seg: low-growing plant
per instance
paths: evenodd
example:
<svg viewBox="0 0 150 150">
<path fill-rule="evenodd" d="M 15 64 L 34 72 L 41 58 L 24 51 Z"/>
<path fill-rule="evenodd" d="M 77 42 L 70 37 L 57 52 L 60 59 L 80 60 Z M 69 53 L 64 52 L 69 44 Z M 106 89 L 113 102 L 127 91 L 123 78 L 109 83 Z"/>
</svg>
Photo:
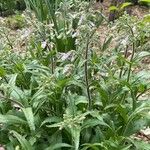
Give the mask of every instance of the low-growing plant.
<svg viewBox="0 0 150 150">
<path fill-rule="evenodd" d="M 140 70 L 136 73 L 136 68 L 142 65 L 141 60 L 150 55 L 146 48 L 150 31 L 148 30 L 149 22 L 142 20 L 138 20 L 127 15 L 125 15 L 113 24 L 113 35 L 107 36 L 103 44 L 99 45 L 99 34 L 98 27 L 107 23 L 99 11 L 95 11 L 90 7 L 86 8 L 83 2 L 78 9 L 78 13 L 76 9 L 70 13 L 77 13 L 77 25 L 75 31 L 76 37 L 75 41 L 76 49 L 67 50 L 62 52 L 56 45 L 56 39 L 52 36 L 57 36 L 55 29 L 50 22 L 46 24 L 38 20 L 32 20 L 34 29 L 34 33 L 29 44 L 28 50 L 24 56 L 8 50 L 0 50 L 0 136 L 0 144 L 9 150 L 17 149 L 30 150 L 52 150 L 56 149 L 61 150 L 112 150 L 116 149 L 121 150 L 140 150 L 149 149 L 150 145 L 145 142 L 143 148 L 143 142 L 135 141 L 131 136 L 150 124 L 150 118 L 149 114 L 150 106 L 150 100 L 145 96 L 143 101 L 141 96 L 146 93 L 149 89 L 150 76 L 148 71 Z M 115 46 L 111 45 L 113 39 L 116 39 Z M 44 35 L 40 35 L 43 28 L 45 30 Z M 72 5 L 72 1 L 64 4 Z M 61 9 L 61 2 L 58 8 Z M 56 16 L 59 11 L 57 10 Z"/>
<path fill-rule="evenodd" d="M 21 28 L 25 27 L 25 18 L 21 15 L 17 14 L 19 15 L 14 15 L 9 17 L 5 20 L 6 24 L 7 27 L 13 30 L 21 29 Z"/>
</svg>

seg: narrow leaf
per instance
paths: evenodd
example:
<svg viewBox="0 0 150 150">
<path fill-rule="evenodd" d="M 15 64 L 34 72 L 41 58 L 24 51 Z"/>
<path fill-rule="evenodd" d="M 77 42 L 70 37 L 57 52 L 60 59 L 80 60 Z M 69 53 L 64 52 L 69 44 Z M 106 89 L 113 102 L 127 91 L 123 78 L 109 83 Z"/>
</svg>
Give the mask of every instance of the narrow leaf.
<svg viewBox="0 0 150 150">
<path fill-rule="evenodd" d="M 125 8 L 128 6 L 132 5 L 132 3 L 128 2 L 124 3 L 123 3 L 120 8 L 120 9 L 124 9 Z"/>
<path fill-rule="evenodd" d="M 11 131 L 10 133 L 12 133 L 14 137 L 16 137 L 19 142 L 20 143 L 23 150 L 33 150 L 33 149 L 29 141 L 28 142 L 25 138 L 15 131 Z"/>
<path fill-rule="evenodd" d="M 31 131 L 34 131 L 35 129 L 34 118 L 32 110 L 32 108 L 28 107 L 30 108 L 22 108 L 22 109 L 27 121 Z"/>
<path fill-rule="evenodd" d="M 55 150 L 60 148 L 65 147 L 71 148 L 72 146 L 68 144 L 64 143 L 58 143 L 54 145 L 47 148 L 45 149 L 48 150 Z"/>
<path fill-rule="evenodd" d="M 0 123 L 5 124 L 26 124 L 26 122 L 22 119 L 16 116 L 10 115 L 4 115 L 0 114 Z"/>
</svg>

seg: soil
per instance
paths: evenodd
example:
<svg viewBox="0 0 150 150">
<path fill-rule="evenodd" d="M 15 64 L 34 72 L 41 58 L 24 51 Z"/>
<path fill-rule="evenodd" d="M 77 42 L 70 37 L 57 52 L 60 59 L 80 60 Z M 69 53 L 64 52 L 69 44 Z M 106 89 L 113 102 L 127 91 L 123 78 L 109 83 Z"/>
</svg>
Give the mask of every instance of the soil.
<svg viewBox="0 0 150 150">
<path fill-rule="evenodd" d="M 142 19 L 145 15 L 149 14 L 150 9 L 149 8 L 144 6 L 136 5 L 137 6 L 132 6 L 130 7 L 131 11 L 131 13 L 130 11 L 131 15 L 137 16 L 137 18 Z M 94 8 L 95 9 L 100 9 L 103 15 L 104 14 L 107 18 L 109 17 L 109 13 L 110 13 L 109 9 L 111 2 L 108 0 L 107 0 L 102 3 L 95 3 Z M 100 37 L 101 37 L 100 41 L 104 41 L 110 31 L 110 28 L 104 24 L 104 25 L 99 28 L 99 31 L 101 35 Z"/>
<path fill-rule="evenodd" d="M 139 18 L 143 18 L 144 15 L 148 14 L 150 9 L 149 8 L 149 7 L 137 5 L 133 6 L 130 6 L 131 11 L 131 15 L 137 16 Z M 111 4 L 112 3 L 108 0 L 107 0 L 102 3 L 95 3 L 94 8 L 96 9 L 100 9 L 104 15 L 108 17 L 109 15 L 109 8 Z"/>
</svg>

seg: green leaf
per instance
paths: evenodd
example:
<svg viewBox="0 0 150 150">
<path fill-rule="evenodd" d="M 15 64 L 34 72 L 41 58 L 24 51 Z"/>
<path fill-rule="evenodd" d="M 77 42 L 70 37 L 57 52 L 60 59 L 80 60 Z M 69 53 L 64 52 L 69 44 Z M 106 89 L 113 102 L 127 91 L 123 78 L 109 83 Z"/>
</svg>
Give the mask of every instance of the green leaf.
<svg viewBox="0 0 150 150">
<path fill-rule="evenodd" d="M 149 24 L 150 20 L 150 14 L 146 15 L 145 14 L 143 21 L 147 23 L 148 22 Z"/>
<path fill-rule="evenodd" d="M 54 145 L 47 148 L 45 149 L 48 150 L 53 150 L 58 149 L 64 147 L 68 148 L 72 148 L 73 146 L 70 145 L 65 143 L 58 143 Z"/>
<path fill-rule="evenodd" d="M 49 117 L 42 122 L 41 126 L 47 123 L 50 123 L 48 124 L 53 123 L 58 123 L 62 121 L 62 119 L 56 116 L 53 116 Z"/>
<path fill-rule="evenodd" d="M 4 77 L 6 74 L 6 72 L 4 68 L 2 67 L 0 67 L 0 77 Z"/>
<path fill-rule="evenodd" d="M 13 134 L 14 138 L 15 136 L 19 142 L 20 143 L 23 150 L 33 150 L 32 146 L 31 146 L 30 142 L 28 142 L 25 138 L 15 131 L 12 131 L 9 133 Z"/>
<path fill-rule="evenodd" d="M 101 85 L 100 85 L 98 89 L 100 96 L 100 98 L 102 102 L 104 107 L 105 107 L 108 102 L 109 98 L 109 94 L 105 86 Z"/>
<path fill-rule="evenodd" d="M 150 150 L 150 143 L 145 142 L 140 140 L 141 141 L 138 141 L 134 140 L 133 143 L 136 147 L 137 150 Z"/>
<path fill-rule="evenodd" d="M 78 96 L 76 100 L 75 101 L 75 105 L 82 104 L 87 104 L 88 102 L 87 98 L 84 96 Z"/>
<path fill-rule="evenodd" d="M 139 2 L 143 2 L 150 3 L 150 0 L 139 0 Z"/>
<path fill-rule="evenodd" d="M 123 3 L 120 8 L 120 9 L 124 9 L 125 8 L 128 6 L 132 5 L 132 3 L 128 2 L 124 3 Z"/>
<path fill-rule="evenodd" d="M 141 51 L 143 52 L 138 53 L 136 57 L 134 58 L 138 60 L 136 61 L 138 61 L 144 58 L 145 57 L 149 57 L 150 56 L 150 52 L 146 51 Z"/>
<path fill-rule="evenodd" d="M 109 46 L 113 38 L 113 36 L 109 37 L 106 41 L 106 38 L 102 46 L 102 51 L 105 51 Z"/>
<path fill-rule="evenodd" d="M 78 150 L 79 148 L 80 140 L 80 136 L 81 128 L 78 124 L 76 127 L 72 128 L 70 128 L 71 134 L 72 137 L 74 142 L 74 146 L 75 150 Z"/>
<path fill-rule="evenodd" d="M 26 100 L 25 91 L 23 91 L 19 88 L 16 86 L 10 86 L 10 90 L 9 88 L 10 92 L 10 97 L 15 101 L 19 103 L 20 103 L 20 105 L 24 106 L 24 107 L 28 105 L 28 101 Z"/>
<path fill-rule="evenodd" d="M 57 128 L 62 126 L 62 122 L 58 123 L 56 123 L 51 125 L 47 125 L 47 127 L 52 128 Z"/>
<path fill-rule="evenodd" d="M 150 78 L 150 71 L 148 70 L 141 70 L 143 71 L 139 71 L 136 75 L 137 78 L 144 80 L 144 79 L 149 80 Z M 148 81 L 147 83 L 149 83 Z"/>
<path fill-rule="evenodd" d="M 10 115 L 4 115 L 0 114 L 0 123 L 5 124 L 13 124 L 11 125 L 20 124 L 26 124 L 26 121 L 16 116 Z"/>
<path fill-rule="evenodd" d="M 144 104 L 138 108 L 128 117 L 128 121 L 125 127 L 123 135 L 126 136 L 128 136 L 134 133 L 129 132 L 130 128 L 130 126 L 134 121 L 134 119 L 138 116 L 142 115 L 144 111 L 145 112 L 146 112 L 150 110 L 150 106 L 148 104 Z"/>
<path fill-rule="evenodd" d="M 102 120 L 104 119 L 87 119 L 89 120 L 85 120 L 82 126 L 82 130 L 83 129 L 96 126 L 98 125 L 107 126 L 108 128 L 108 125 Z"/>
<path fill-rule="evenodd" d="M 16 83 L 17 74 L 13 74 L 10 79 L 9 81 L 9 85 L 12 87 L 14 87 Z"/>
<path fill-rule="evenodd" d="M 148 119 L 147 121 L 146 116 L 144 119 L 140 118 L 139 120 L 132 121 L 129 126 L 128 131 L 127 129 L 126 135 L 130 135 L 138 132 L 148 125 Z"/>
<path fill-rule="evenodd" d="M 85 147 L 80 150 L 88 150 L 89 149 L 94 150 L 98 150 L 103 148 L 104 150 L 108 150 L 107 147 L 104 146 L 103 143 L 95 143 L 89 144 L 91 143 L 86 143 L 81 146 L 83 146 Z"/>
<path fill-rule="evenodd" d="M 22 108 L 22 109 L 27 121 L 31 131 L 35 131 L 34 117 L 32 110 L 32 108 L 28 107 L 30 108 Z"/>
<path fill-rule="evenodd" d="M 109 11 L 114 11 L 119 9 L 115 6 L 111 6 L 110 8 L 109 6 Z"/>
<path fill-rule="evenodd" d="M 128 118 L 127 110 L 125 106 L 123 105 L 118 105 L 117 109 L 116 110 L 124 120 L 125 124 L 127 122 Z"/>
</svg>

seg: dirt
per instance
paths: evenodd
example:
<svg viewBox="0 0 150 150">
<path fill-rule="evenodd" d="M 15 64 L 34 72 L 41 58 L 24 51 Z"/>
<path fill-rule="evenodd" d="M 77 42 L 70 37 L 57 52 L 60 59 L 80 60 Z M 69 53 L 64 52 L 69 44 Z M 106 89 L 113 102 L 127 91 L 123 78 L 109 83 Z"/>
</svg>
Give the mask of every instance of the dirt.
<svg viewBox="0 0 150 150">
<path fill-rule="evenodd" d="M 137 16 L 139 18 L 143 18 L 144 15 L 148 14 L 150 9 L 149 8 L 149 7 L 137 5 L 133 6 L 130 6 L 131 10 L 131 15 Z M 102 3 L 95 3 L 94 8 L 96 9 L 100 9 L 104 15 L 108 17 L 109 15 L 109 8 L 111 4 L 112 3 L 108 0 L 107 0 Z"/>
<path fill-rule="evenodd" d="M 131 15 L 137 16 L 137 18 L 142 19 L 145 15 L 149 14 L 150 9 L 148 7 L 142 6 L 136 5 L 138 6 L 130 6 L 131 11 Z M 103 3 L 95 3 L 94 8 L 94 9 L 101 10 L 102 14 L 108 18 L 109 16 L 109 12 L 110 14 L 109 8 L 111 4 L 110 1 L 106 0 L 108 1 L 104 1 Z M 110 28 L 104 24 L 104 25 L 99 28 L 99 33 L 101 34 L 101 38 L 100 41 L 104 41 L 110 31 Z"/>
</svg>

